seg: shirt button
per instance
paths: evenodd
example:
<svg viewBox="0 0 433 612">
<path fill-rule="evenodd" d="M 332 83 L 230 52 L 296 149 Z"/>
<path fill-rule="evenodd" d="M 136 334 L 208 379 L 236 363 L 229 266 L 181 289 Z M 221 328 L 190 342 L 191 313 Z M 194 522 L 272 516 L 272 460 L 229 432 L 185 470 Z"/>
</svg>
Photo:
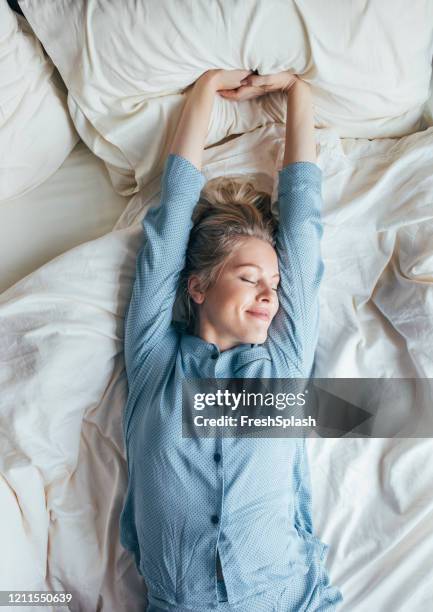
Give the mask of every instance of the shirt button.
<svg viewBox="0 0 433 612">
<path fill-rule="evenodd" d="M 211 521 L 213 524 L 217 524 L 219 521 L 219 517 L 216 515 L 212 515 L 211 517 Z"/>
<path fill-rule="evenodd" d="M 219 353 L 212 353 L 211 358 L 212 359 L 217 359 L 219 355 L 217 354 Z"/>
<path fill-rule="evenodd" d="M 216 453 L 215 452 L 214 457 L 215 462 L 219 462 L 221 460 L 221 456 L 220 453 Z"/>
</svg>

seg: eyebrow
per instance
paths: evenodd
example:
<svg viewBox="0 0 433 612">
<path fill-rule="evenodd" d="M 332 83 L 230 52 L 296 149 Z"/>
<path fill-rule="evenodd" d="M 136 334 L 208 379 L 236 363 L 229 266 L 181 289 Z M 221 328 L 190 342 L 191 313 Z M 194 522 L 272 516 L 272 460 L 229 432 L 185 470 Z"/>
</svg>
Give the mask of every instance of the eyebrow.
<svg viewBox="0 0 433 612">
<path fill-rule="evenodd" d="M 263 271 L 263 269 L 261 266 L 251 263 L 245 263 L 241 264 L 237 265 L 239 266 L 235 266 L 235 270 L 237 268 L 249 266 L 247 267 L 254 267 Z M 281 276 L 277 273 L 278 274 L 274 274 L 272 278 L 276 277 L 280 277 Z"/>
</svg>

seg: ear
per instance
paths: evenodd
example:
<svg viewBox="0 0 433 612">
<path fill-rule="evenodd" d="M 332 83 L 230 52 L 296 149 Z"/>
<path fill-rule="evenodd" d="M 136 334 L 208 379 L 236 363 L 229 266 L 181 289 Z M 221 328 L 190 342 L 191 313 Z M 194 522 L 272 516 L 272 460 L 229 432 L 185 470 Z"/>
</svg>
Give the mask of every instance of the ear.
<svg viewBox="0 0 433 612">
<path fill-rule="evenodd" d="M 199 276 L 195 275 L 191 275 L 188 280 L 187 288 L 190 295 L 196 304 L 202 304 L 205 299 L 205 294 L 203 290 L 202 292 L 201 285 L 201 280 Z"/>
</svg>

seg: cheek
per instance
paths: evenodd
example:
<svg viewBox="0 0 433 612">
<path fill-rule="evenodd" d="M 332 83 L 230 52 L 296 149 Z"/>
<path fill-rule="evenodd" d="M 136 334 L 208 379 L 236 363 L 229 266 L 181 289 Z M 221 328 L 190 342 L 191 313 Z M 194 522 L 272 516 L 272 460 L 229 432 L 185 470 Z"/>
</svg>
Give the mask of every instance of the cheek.
<svg viewBox="0 0 433 612">
<path fill-rule="evenodd" d="M 231 296 L 232 298 L 232 303 L 235 308 L 242 309 L 247 308 L 254 300 L 254 293 L 251 288 L 246 285 L 242 286 L 236 285 L 233 289 Z"/>
<path fill-rule="evenodd" d="M 236 303 L 236 287 L 234 287 L 232 283 L 225 282 L 221 282 L 214 286 L 210 294 L 209 293 L 210 303 L 211 307 L 214 312 L 225 313 L 232 308 L 234 303 Z"/>
<path fill-rule="evenodd" d="M 241 284 L 232 279 L 222 279 L 221 282 L 214 286 L 214 290 L 215 298 L 221 303 L 233 303 L 242 299 L 242 296 L 248 293 L 245 287 Z"/>
<path fill-rule="evenodd" d="M 215 308 L 218 308 L 218 315 L 224 317 L 227 321 L 232 320 L 238 321 L 247 305 L 251 302 L 251 297 L 247 295 L 249 293 L 238 286 L 240 285 L 230 284 L 222 288 L 216 298 Z"/>
</svg>

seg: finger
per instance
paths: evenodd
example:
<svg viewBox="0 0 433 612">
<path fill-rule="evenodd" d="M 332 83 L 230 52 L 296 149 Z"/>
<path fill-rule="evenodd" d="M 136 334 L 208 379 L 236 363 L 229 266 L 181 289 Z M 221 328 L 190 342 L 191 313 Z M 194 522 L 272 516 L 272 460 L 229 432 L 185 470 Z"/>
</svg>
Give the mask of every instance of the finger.
<svg viewBox="0 0 433 612">
<path fill-rule="evenodd" d="M 232 88 L 236 88 L 242 85 L 246 79 L 250 76 L 251 72 L 252 71 L 242 70 L 243 71 L 239 70 L 236 72 L 237 81 L 237 85 Z"/>
<path fill-rule="evenodd" d="M 223 97 L 229 99 L 232 101 L 241 101 L 245 100 L 254 95 L 246 91 L 242 88 L 237 89 L 239 90 L 232 90 L 221 97 Z"/>
<path fill-rule="evenodd" d="M 247 84 L 251 86 L 258 87 L 262 87 L 268 85 L 269 85 L 269 77 L 265 76 L 255 75 L 251 75 L 247 77 Z"/>
<path fill-rule="evenodd" d="M 228 95 L 232 95 L 237 89 L 240 89 L 237 87 L 233 87 L 229 88 L 225 87 L 225 88 L 218 90 L 218 93 L 223 93 Z"/>
<path fill-rule="evenodd" d="M 241 101 L 246 100 L 265 95 L 266 92 L 259 88 L 250 87 L 242 86 L 237 89 L 233 90 L 223 90 L 219 93 L 224 97 L 232 100 Z"/>
<path fill-rule="evenodd" d="M 265 93 L 263 87 L 259 87 L 248 84 L 242 84 L 238 89 L 238 91 L 247 92 L 245 93 L 252 94 L 260 95 L 264 93 Z"/>
<path fill-rule="evenodd" d="M 236 89 L 232 89 L 228 90 L 222 90 L 218 91 L 219 95 L 223 97 L 233 99 L 237 99 L 239 94 L 238 90 Z"/>
</svg>

